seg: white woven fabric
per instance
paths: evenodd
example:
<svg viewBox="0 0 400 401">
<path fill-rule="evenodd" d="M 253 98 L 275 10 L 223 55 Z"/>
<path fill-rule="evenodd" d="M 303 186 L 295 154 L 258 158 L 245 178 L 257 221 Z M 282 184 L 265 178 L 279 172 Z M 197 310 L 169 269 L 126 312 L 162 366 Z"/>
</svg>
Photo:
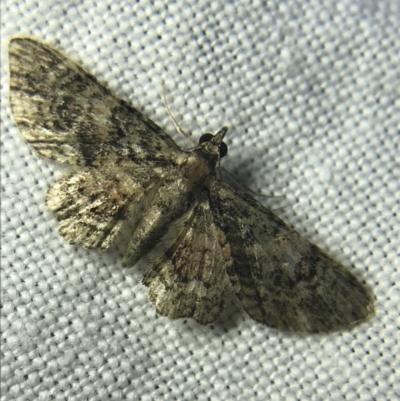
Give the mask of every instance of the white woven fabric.
<svg viewBox="0 0 400 401">
<path fill-rule="evenodd" d="M 218 2 L 214 1 L 66 1 L 2 0 L 1 9 L 2 229 L 2 322 L 1 400 L 389 400 L 400 399 L 399 361 L 400 249 L 400 0 L 375 1 L 287 0 Z M 122 269 L 117 249 L 102 254 L 67 245 L 57 233 L 56 220 L 44 208 L 43 195 L 49 184 L 66 170 L 36 156 L 20 136 L 11 115 L 7 99 L 7 40 L 16 34 L 32 36 L 51 43 L 77 59 L 98 78 L 168 131 L 181 144 L 187 143 L 176 132 L 162 102 L 162 79 L 166 81 L 171 107 L 182 126 L 196 138 L 203 132 L 216 131 L 224 124 L 231 125 L 227 137 L 229 154 L 223 164 L 250 188 L 287 196 L 282 200 L 261 200 L 276 210 L 280 216 L 371 285 L 376 297 L 377 317 L 355 329 L 327 335 L 290 335 L 255 323 L 233 303 L 218 323 L 204 328 L 190 320 L 173 321 L 158 317 L 141 282 L 141 271 Z"/>
</svg>

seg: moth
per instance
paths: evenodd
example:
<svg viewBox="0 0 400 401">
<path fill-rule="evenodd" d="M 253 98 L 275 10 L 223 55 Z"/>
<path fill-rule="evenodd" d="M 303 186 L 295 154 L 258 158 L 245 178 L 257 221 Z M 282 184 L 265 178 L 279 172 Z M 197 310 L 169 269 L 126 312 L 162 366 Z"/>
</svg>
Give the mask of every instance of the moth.
<svg viewBox="0 0 400 401">
<path fill-rule="evenodd" d="M 108 249 L 122 229 L 131 230 L 131 237 L 123 261 L 124 266 L 133 266 L 140 260 L 146 260 L 147 266 L 143 281 L 158 313 L 171 319 L 192 318 L 204 325 L 216 321 L 223 312 L 229 293 L 236 295 L 245 311 L 255 320 L 269 326 L 287 331 L 318 332 L 330 331 L 360 323 L 372 316 L 374 309 L 371 295 L 353 274 L 299 234 L 246 192 L 224 183 L 217 175 L 217 166 L 228 149 L 223 141 L 228 128 L 223 126 L 216 134 L 203 134 L 198 145 L 190 149 L 182 149 L 158 126 L 125 101 L 119 98 L 75 62 L 51 46 L 30 38 L 16 37 L 9 41 L 10 104 L 17 125 L 22 135 L 40 156 L 72 166 L 71 171 L 53 184 L 45 195 L 45 204 L 59 222 L 59 232 L 69 244 L 78 244 L 91 249 Z"/>
</svg>

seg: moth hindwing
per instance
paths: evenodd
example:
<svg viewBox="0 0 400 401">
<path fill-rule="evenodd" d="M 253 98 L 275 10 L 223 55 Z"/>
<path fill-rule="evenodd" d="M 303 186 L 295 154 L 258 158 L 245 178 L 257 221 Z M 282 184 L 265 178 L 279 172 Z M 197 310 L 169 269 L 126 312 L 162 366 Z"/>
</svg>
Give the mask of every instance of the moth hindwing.
<svg viewBox="0 0 400 401">
<path fill-rule="evenodd" d="M 149 296 L 159 314 L 173 318 L 191 317 L 203 325 L 217 320 L 224 309 L 227 296 L 232 290 L 248 314 L 257 321 L 282 330 L 321 332 L 354 325 L 371 317 L 374 308 L 370 294 L 351 273 L 301 236 L 251 196 L 218 180 L 216 170 L 219 160 L 226 152 L 226 145 L 222 142 L 228 127 L 223 127 L 216 135 L 204 134 L 198 146 L 188 150 L 182 149 L 159 127 L 126 102 L 119 98 L 76 63 L 54 48 L 32 38 L 12 38 L 9 45 L 10 85 L 10 103 L 16 123 L 22 135 L 40 156 L 76 167 L 53 184 L 46 194 L 45 203 L 59 221 L 59 232 L 69 243 L 91 248 L 108 249 L 121 229 L 131 229 L 132 237 L 123 264 L 130 266 L 143 259 L 149 261 L 143 282 L 149 289 Z"/>
</svg>

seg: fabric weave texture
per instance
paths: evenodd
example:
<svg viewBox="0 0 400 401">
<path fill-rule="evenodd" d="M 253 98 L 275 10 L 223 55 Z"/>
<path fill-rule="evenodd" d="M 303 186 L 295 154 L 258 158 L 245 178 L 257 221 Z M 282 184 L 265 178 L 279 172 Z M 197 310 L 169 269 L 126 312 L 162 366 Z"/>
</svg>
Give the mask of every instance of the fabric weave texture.
<svg viewBox="0 0 400 401">
<path fill-rule="evenodd" d="M 393 400 L 400 399 L 399 371 L 400 279 L 400 0 L 372 1 L 237 1 L 229 3 L 210 1 L 64 1 L 2 0 L 1 7 L 1 121 L 2 242 L 1 247 L 1 400 Z M 44 206 L 43 197 L 48 185 L 68 169 L 36 156 L 18 133 L 8 103 L 7 41 L 14 35 L 32 36 L 65 51 L 121 97 L 127 100 L 164 129 L 182 146 L 192 145 L 177 133 L 162 101 L 162 84 L 164 80 L 171 109 L 182 127 L 197 141 L 203 132 L 215 132 L 225 124 L 231 126 L 225 139 L 230 150 L 222 165 L 253 190 L 285 197 L 259 199 L 297 230 L 368 283 L 376 298 L 376 317 L 361 326 L 328 335 L 287 334 L 252 321 L 233 299 L 219 322 L 203 327 L 191 320 L 170 321 L 157 315 L 141 282 L 143 271 L 123 268 L 117 245 L 105 254 L 68 245 L 57 233 L 57 222 Z"/>
</svg>

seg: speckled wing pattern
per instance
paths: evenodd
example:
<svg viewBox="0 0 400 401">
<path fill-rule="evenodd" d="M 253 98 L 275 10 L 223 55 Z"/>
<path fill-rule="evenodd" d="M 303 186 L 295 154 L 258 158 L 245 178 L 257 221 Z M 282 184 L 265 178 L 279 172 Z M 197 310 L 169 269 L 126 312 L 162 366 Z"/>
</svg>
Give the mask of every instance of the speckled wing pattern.
<svg viewBox="0 0 400 401">
<path fill-rule="evenodd" d="M 202 196 L 184 216 L 184 229 L 177 235 L 175 239 L 165 252 L 149 270 L 143 281 L 149 288 L 149 299 L 154 303 L 159 314 L 175 319 L 190 316 L 202 324 L 208 324 L 218 319 L 224 309 L 227 295 L 230 290 L 230 285 L 226 270 L 231 263 L 230 251 L 224 235 L 213 223 L 213 217 L 208 199 Z"/>
<path fill-rule="evenodd" d="M 59 233 L 71 244 L 78 244 L 90 249 L 98 248 L 103 249 L 108 249 L 114 240 L 125 225 L 134 223 L 135 213 L 140 207 L 141 203 L 146 199 L 154 183 L 149 178 L 157 179 L 160 177 L 150 175 L 148 170 L 136 169 L 135 177 L 120 170 L 114 166 L 108 166 L 104 169 L 87 169 L 69 174 L 56 181 L 49 189 L 46 194 L 45 203 L 48 209 L 54 213 L 59 223 Z"/>
<path fill-rule="evenodd" d="M 176 164 L 175 160 L 180 151 L 175 142 L 154 123 L 123 100 L 117 97 L 75 62 L 52 47 L 30 38 L 12 38 L 9 44 L 10 102 L 13 115 L 21 133 L 29 144 L 42 156 L 63 163 L 83 167 L 56 182 L 46 194 L 46 204 L 60 222 L 59 232 L 70 243 L 83 245 L 88 248 L 107 249 L 125 224 L 131 223 L 135 212 L 135 206 L 145 199 L 147 189 L 154 185 L 154 180 L 161 179 L 165 172 Z"/>
<path fill-rule="evenodd" d="M 10 104 L 16 122 L 22 135 L 41 156 L 74 166 L 73 170 L 55 182 L 46 193 L 45 203 L 59 221 L 59 232 L 69 243 L 91 248 L 108 249 L 124 227 L 131 229 L 132 235 L 124 260 L 125 266 L 133 266 L 138 261 L 145 261 L 147 270 L 143 281 L 159 314 L 173 319 L 191 317 L 202 324 L 212 323 L 222 314 L 228 294 L 233 291 L 248 314 L 254 319 L 269 326 L 291 331 L 323 332 L 351 326 L 370 318 L 374 311 L 372 298 L 363 285 L 347 270 L 301 236 L 248 194 L 219 181 L 216 172 L 227 127 L 223 127 L 216 135 L 206 134 L 198 146 L 188 150 L 182 149 L 154 123 L 97 81 L 94 77 L 69 58 L 50 46 L 30 38 L 13 38 L 9 45 L 10 85 Z"/>
<path fill-rule="evenodd" d="M 66 164 L 82 166 L 102 166 L 111 156 L 115 165 L 123 159 L 139 166 L 149 165 L 170 166 L 179 152 L 179 148 L 175 143 L 162 129 L 123 100 L 117 97 L 94 77 L 69 58 L 50 46 L 33 39 L 16 37 L 9 42 L 10 92 L 10 103 L 15 120 L 26 141 L 42 156 Z"/>
<path fill-rule="evenodd" d="M 247 313 L 254 319 L 260 322 L 283 330 L 294 331 L 325 332 L 349 326 L 368 318 L 373 312 L 372 301 L 367 291 L 349 271 L 332 259 L 286 224 L 274 214 L 246 193 L 219 182 L 211 188 L 211 204 L 217 226 L 226 234 L 227 240 L 231 245 L 232 263 L 227 270 L 234 291 Z"/>
</svg>

